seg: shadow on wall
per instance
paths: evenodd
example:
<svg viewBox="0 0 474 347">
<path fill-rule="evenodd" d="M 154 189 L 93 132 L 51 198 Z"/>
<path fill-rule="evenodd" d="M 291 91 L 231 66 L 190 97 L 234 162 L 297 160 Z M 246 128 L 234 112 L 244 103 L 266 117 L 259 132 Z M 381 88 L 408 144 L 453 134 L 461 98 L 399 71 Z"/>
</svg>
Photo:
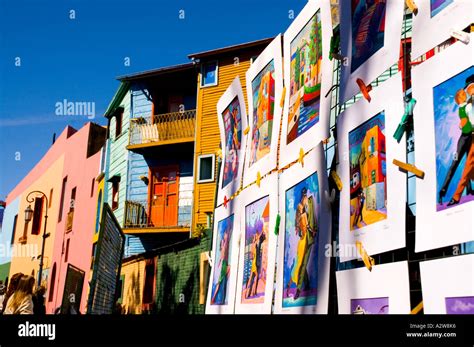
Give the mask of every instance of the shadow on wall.
<svg viewBox="0 0 474 347">
<path fill-rule="evenodd" d="M 141 297 L 140 293 L 142 288 L 140 284 L 140 271 L 139 271 L 132 273 L 130 284 L 127 291 L 125 303 L 125 314 L 140 314 L 142 306 L 141 303 Z"/>
</svg>

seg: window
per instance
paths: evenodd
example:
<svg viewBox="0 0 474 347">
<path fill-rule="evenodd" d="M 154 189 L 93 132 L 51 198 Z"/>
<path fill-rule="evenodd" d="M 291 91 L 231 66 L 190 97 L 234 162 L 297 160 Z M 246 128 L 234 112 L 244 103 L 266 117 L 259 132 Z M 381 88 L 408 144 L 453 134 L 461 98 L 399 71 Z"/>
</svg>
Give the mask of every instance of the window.
<svg viewBox="0 0 474 347">
<path fill-rule="evenodd" d="M 68 262 L 68 255 L 69 251 L 70 239 L 67 239 L 66 244 L 65 256 L 65 260 L 63 261 Z"/>
<path fill-rule="evenodd" d="M 34 206 L 33 219 L 32 229 L 31 233 L 34 235 L 39 235 L 40 232 L 43 206 L 43 197 L 39 197 L 41 198 L 35 198 Z"/>
<path fill-rule="evenodd" d="M 91 187 L 90 197 L 93 197 L 94 193 L 95 179 L 96 178 L 92 178 Z"/>
<path fill-rule="evenodd" d="M 48 302 L 52 302 L 54 293 L 55 282 L 56 272 L 56 263 L 54 263 L 53 266 L 51 274 L 51 280 L 49 288 L 48 301 Z"/>
<path fill-rule="evenodd" d="M 15 215 L 13 223 L 13 227 L 11 240 L 11 244 L 13 245 L 15 237 L 16 232 L 17 224 L 18 215 Z"/>
<path fill-rule="evenodd" d="M 144 289 L 143 298 L 143 302 L 144 304 L 148 304 L 153 302 L 154 291 L 155 267 L 155 263 L 154 259 L 148 259 L 146 262 L 145 270 Z"/>
<path fill-rule="evenodd" d="M 51 188 L 49 196 L 48 207 L 49 208 L 51 207 L 53 195 L 53 188 Z"/>
<path fill-rule="evenodd" d="M 119 182 L 117 181 L 113 181 L 112 184 L 112 210 L 114 210 L 118 208 L 119 202 Z"/>
<path fill-rule="evenodd" d="M 100 220 L 102 201 L 102 190 L 99 191 L 99 192 L 97 208 L 96 215 L 95 233 L 98 233 L 99 231 L 100 224 Z"/>
<path fill-rule="evenodd" d="M 201 87 L 214 86 L 218 85 L 218 65 L 217 61 L 211 61 L 213 62 L 208 62 L 203 64 L 201 70 Z"/>
<path fill-rule="evenodd" d="M 115 138 L 119 137 L 122 133 L 122 126 L 123 112 L 119 112 L 115 117 Z"/>
<path fill-rule="evenodd" d="M 71 192 L 70 207 L 69 212 L 73 212 L 74 210 L 76 198 L 76 187 L 74 187 Z"/>
<path fill-rule="evenodd" d="M 66 188 L 67 182 L 67 175 L 63 180 L 62 184 L 61 193 L 61 198 L 60 202 L 59 213 L 58 221 L 59 223 L 62 219 L 63 210 L 64 204 L 64 200 Z"/>
<path fill-rule="evenodd" d="M 198 157 L 198 183 L 203 183 L 210 182 L 214 181 L 215 161 L 215 155 L 213 154 L 209 154 L 211 155 L 202 155 Z"/>
</svg>

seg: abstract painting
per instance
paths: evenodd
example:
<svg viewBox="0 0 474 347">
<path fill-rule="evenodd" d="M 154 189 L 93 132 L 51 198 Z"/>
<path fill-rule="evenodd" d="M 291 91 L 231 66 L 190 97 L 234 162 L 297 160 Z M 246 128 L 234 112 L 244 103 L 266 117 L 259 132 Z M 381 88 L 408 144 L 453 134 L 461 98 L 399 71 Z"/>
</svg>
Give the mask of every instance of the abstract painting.
<svg viewBox="0 0 474 347">
<path fill-rule="evenodd" d="M 474 180 L 474 165 L 473 128 L 474 117 L 473 113 L 474 95 L 474 65 L 433 88 L 436 158 L 437 198 L 436 209 L 439 211 L 474 200 L 474 191 L 472 187 L 472 180 Z"/>
<path fill-rule="evenodd" d="M 433 17 L 439 13 L 445 8 L 452 3 L 453 3 L 453 0 L 430 0 L 431 17 Z"/>
<path fill-rule="evenodd" d="M 352 0 L 351 4 L 352 24 L 352 49 L 351 72 L 356 70 L 380 49 L 384 46 L 385 26 L 386 0 Z"/>
<path fill-rule="evenodd" d="M 450 297 L 445 299 L 446 303 L 446 314 L 474 314 L 474 296 L 467 296 L 465 297 Z"/>
<path fill-rule="evenodd" d="M 212 289 L 210 303 L 212 305 L 228 305 L 229 284 L 228 286 L 231 260 L 232 240 L 234 216 L 233 214 L 228 217 L 218 222 L 217 231 L 217 238 L 213 270 L 213 276 Z"/>
<path fill-rule="evenodd" d="M 264 303 L 267 277 L 268 241 L 269 235 L 270 206 L 269 195 L 256 201 L 245 207 L 245 241 L 243 274 L 242 293 L 241 302 L 247 304 L 260 303 Z"/>
<path fill-rule="evenodd" d="M 296 37 L 290 43 L 290 71 L 289 91 L 290 95 L 288 119 L 288 124 L 286 138 L 288 144 L 307 131 L 319 121 L 320 115 L 321 84 L 322 74 L 322 57 L 323 53 L 321 23 L 321 12 L 319 9 L 314 16 L 310 19 Z"/>
<path fill-rule="evenodd" d="M 285 192 L 285 224 L 283 286 L 283 297 L 282 304 L 283 308 L 287 307 L 317 305 L 318 275 L 318 243 L 319 229 L 320 195 L 318 176 L 317 172 L 315 172 L 292 187 Z"/>
<path fill-rule="evenodd" d="M 275 71 L 274 62 L 273 60 L 263 69 L 262 69 L 252 82 L 253 103 L 252 132 L 250 154 L 250 166 L 270 152 L 272 136 L 275 98 Z"/>
<path fill-rule="evenodd" d="M 355 315 L 372 314 L 389 314 L 389 297 L 381 297 L 379 298 L 373 298 L 355 299 L 351 299 L 351 313 Z"/>
<path fill-rule="evenodd" d="M 385 112 L 381 112 L 362 124 L 349 133 L 350 187 L 350 230 L 358 229 L 370 224 L 372 224 L 387 218 L 387 196 L 386 191 L 387 185 L 385 131 Z"/>
<path fill-rule="evenodd" d="M 240 103 L 238 97 L 235 97 L 222 114 L 222 116 L 225 134 L 225 158 L 223 176 L 222 187 L 226 186 L 236 178 L 239 167 L 239 154 L 241 146 L 242 132 L 241 114 Z"/>
</svg>

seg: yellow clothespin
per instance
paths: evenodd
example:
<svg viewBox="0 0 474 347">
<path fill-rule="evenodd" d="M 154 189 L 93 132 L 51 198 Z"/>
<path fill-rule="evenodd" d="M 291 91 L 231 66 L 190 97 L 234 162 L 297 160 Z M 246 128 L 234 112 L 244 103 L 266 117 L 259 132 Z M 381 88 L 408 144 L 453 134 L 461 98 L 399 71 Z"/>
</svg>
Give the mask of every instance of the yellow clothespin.
<svg viewBox="0 0 474 347">
<path fill-rule="evenodd" d="M 423 301 L 421 301 L 416 307 L 411 310 L 410 314 L 418 314 L 423 308 Z"/>
<path fill-rule="evenodd" d="M 248 125 L 244 130 L 244 135 L 247 135 L 249 132 L 250 128 Z"/>
<path fill-rule="evenodd" d="M 401 171 L 407 172 L 407 171 L 412 173 L 418 177 L 422 179 L 424 178 L 424 172 L 416 167 L 416 166 L 402 162 L 396 159 L 394 159 L 393 162 L 394 165 L 398 166 Z"/>
<path fill-rule="evenodd" d="M 220 158 L 222 158 L 222 150 L 220 149 L 219 148 L 216 152 L 216 156 Z"/>
<path fill-rule="evenodd" d="M 370 272 L 375 264 L 375 260 L 371 257 L 368 254 L 360 241 L 356 241 L 356 247 L 365 265 Z"/>
<path fill-rule="evenodd" d="M 343 186 L 340 178 L 335 170 L 332 170 L 331 172 L 331 176 L 333 179 L 339 191 L 341 191 Z"/>
<path fill-rule="evenodd" d="M 305 154 L 303 148 L 300 148 L 298 162 L 301 163 L 302 167 L 304 167 L 304 158 Z"/>
<path fill-rule="evenodd" d="M 280 101 L 280 107 L 283 108 L 285 100 L 286 92 L 286 87 L 283 87 L 282 93 Z"/>
<path fill-rule="evenodd" d="M 415 0 L 405 0 L 405 2 L 407 6 L 415 16 L 418 12 L 418 8 L 414 1 Z"/>
<path fill-rule="evenodd" d="M 261 177 L 261 176 L 260 172 L 257 172 L 257 176 L 256 181 L 257 186 L 260 187 Z"/>
<path fill-rule="evenodd" d="M 330 140 L 330 138 L 326 138 L 328 139 L 324 139 L 323 142 L 322 140 L 323 144 L 328 144 Z"/>
</svg>

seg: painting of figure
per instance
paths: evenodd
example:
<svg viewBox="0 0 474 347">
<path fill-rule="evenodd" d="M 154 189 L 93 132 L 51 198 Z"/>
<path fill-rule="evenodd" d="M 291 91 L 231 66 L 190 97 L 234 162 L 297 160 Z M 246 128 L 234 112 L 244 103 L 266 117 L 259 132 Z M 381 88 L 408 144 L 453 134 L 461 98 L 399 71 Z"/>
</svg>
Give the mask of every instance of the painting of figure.
<svg viewBox="0 0 474 347">
<path fill-rule="evenodd" d="M 320 114 L 322 51 L 321 13 L 318 11 L 293 40 L 290 45 L 290 78 L 289 89 L 290 95 L 288 119 L 288 131 L 286 135 L 287 143 L 288 144 L 307 131 L 319 121 Z"/>
<path fill-rule="evenodd" d="M 252 82 L 253 106 L 252 132 L 250 156 L 250 166 L 270 152 L 272 136 L 272 131 L 274 114 L 275 90 L 275 71 L 273 59 L 264 69 L 262 69 Z"/>
<path fill-rule="evenodd" d="M 380 315 L 381 314 L 389 314 L 389 297 L 381 297 L 379 298 L 373 298 L 355 299 L 351 299 L 351 313 L 355 315 L 372 314 Z"/>
<path fill-rule="evenodd" d="M 231 270 L 230 265 L 232 255 L 231 252 L 231 247 L 233 228 L 234 215 L 230 215 L 230 216 L 218 222 L 217 231 L 217 238 L 214 261 L 213 274 L 211 305 L 228 305 L 228 293 L 229 285 L 228 287 L 229 275 Z"/>
<path fill-rule="evenodd" d="M 431 17 L 434 17 L 449 5 L 454 2 L 452 1 L 454 0 L 430 0 Z"/>
<path fill-rule="evenodd" d="M 437 198 L 436 209 L 440 211 L 474 200 L 474 192 L 471 184 L 474 179 L 474 160 L 473 136 L 474 71 L 474 67 L 471 67 L 433 88 L 435 134 L 436 164 Z"/>
<path fill-rule="evenodd" d="M 446 307 L 446 314 L 474 314 L 474 296 L 466 296 L 464 297 L 450 297 L 445 299 Z"/>
<path fill-rule="evenodd" d="M 265 298 L 267 263 L 268 252 L 269 220 L 270 203 L 268 195 L 245 207 L 245 240 L 244 263 L 244 271 L 242 287 L 242 303 L 248 304 L 263 303 Z"/>
<path fill-rule="evenodd" d="M 350 230 L 355 230 L 382 220 L 387 219 L 386 172 L 385 120 L 384 112 L 381 112 L 356 128 L 349 133 L 350 186 Z"/>
<path fill-rule="evenodd" d="M 316 305 L 317 301 L 318 275 L 318 243 L 319 229 L 320 195 L 317 171 L 285 192 L 285 227 L 284 250 L 283 289 L 283 307 L 296 307 Z"/>
<path fill-rule="evenodd" d="M 352 22 L 352 45 L 351 68 L 351 73 L 355 71 L 375 53 L 384 46 L 385 27 L 386 7 L 387 0 L 352 0 L 351 6 Z"/>
<path fill-rule="evenodd" d="M 225 157 L 222 187 L 224 188 L 235 179 L 238 173 L 239 161 L 239 153 L 241 145 L 242 135 L 241 113 L 239 100 L 236 96 L 222 114 L 225 132 Z"/>
</svg>

